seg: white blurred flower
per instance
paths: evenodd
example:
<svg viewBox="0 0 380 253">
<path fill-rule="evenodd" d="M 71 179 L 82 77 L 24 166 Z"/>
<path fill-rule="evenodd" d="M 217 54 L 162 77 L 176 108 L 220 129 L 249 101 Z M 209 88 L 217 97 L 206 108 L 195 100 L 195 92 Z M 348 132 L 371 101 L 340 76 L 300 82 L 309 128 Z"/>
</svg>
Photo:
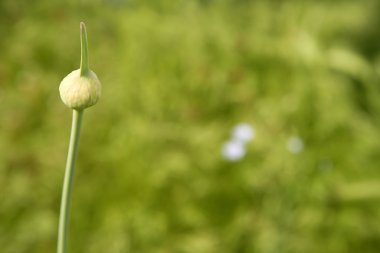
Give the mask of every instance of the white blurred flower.
<svg viewBox="0 0 380 253">
<path fill-rule="evenodd" d="M 255 138 L 255 130 L 250 124 L 246 123 L 240 123 L 234 127 L 232 134 L 232 138 L 241 142 L 247 142 Z"/>
<path fill-rule="evenodd" d="M 241 159 L 245 156 L 246 152 L 244 145 L 245 144 L 239 141 L 233 140 L 225 143 L 222 148 L 222 155 L 226 160 L 233 161 L 237 161 Z"/>
<path fill-rule="evenodd" d="M 302 152 L 304 148 L 304 143 L 302 139 L 300 137 L 296 136 L 292 136 L 288 141 L 287 144 L 287 148 L 289 151 L 290 152 L 294 154 L 298 154 Z"/>
</svg>

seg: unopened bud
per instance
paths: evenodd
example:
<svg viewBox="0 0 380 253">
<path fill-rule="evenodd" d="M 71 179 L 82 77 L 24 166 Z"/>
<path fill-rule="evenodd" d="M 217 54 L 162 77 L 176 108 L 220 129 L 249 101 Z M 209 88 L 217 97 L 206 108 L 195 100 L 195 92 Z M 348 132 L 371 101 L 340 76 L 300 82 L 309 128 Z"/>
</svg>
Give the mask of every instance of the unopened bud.
<svg viewBox="0 0 380 253">
<path fill-rule="evenodd" d="M 85 26 L 82 21 L 80 25 L 81 51 L 81 62 L 80 69 L 74 71 L 67 75 L 62 81 L 59 88 L 61 98 L 64 103 L 69 107 L 76 110 L 82 110 L 95 104 L 96 104 L 100 97 L 101 93 L 101 84 L 98 78 L 94 72 L 90 70 L 88 62 L 88 54 L 87 35 Z"/>
<path fill-rule="evenodd" d="M 80 69 L 79 69 L 72 72 L 63 79 L 60 85 L 59 89 L 61 98 L 64 103 L 70 108 L 78 110 L 82 110 L 95 104 L 96 104 L 100 97 L 101 93 L 101 84 L 99 80 L 94 72 L 90 70 L 87 75 L 83 76 L 80 75 Z"/>
</svg>

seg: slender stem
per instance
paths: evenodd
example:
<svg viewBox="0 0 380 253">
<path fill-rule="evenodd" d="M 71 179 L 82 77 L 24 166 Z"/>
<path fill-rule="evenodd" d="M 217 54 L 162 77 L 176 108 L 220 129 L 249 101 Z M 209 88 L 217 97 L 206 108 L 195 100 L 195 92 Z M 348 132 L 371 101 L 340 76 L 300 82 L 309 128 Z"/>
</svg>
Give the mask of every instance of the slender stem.
<svg viewBox="0 0 380 253">
<path fill-rule="evenodd" d="M 77 156 L 80 135 L 80 131 L 83 115 L 83 111 L 73 110 L 73 116 L 71 133 L 66 166 L 65 173 L 62 195 L 59 221 L 58 240 L 57 253 L 66 253 L 67 251 L 68 231 L 70 215 L 70 210 L 72 194 L 73 182 L 74 175 L 75 171 L 75 163 Z"/>
<path fill-rule="evenodd" d="M 85 24 L 82 21 L 80 24 L 80 31 L 81 49 L 81 55 L 80 72 L 80 76 L 84 76 L 88 74 L 89 70 L 88 49 L 87 35 L 86 28 Z"/>
</svg>

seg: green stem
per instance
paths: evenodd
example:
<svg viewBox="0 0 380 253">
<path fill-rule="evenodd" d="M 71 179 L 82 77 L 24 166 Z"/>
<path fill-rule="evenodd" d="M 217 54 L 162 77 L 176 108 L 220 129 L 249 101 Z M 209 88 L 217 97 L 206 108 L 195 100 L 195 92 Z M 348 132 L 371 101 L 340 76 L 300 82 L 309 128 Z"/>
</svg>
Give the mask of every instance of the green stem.
<svg viewBox="0 0 380 253">
<path fill-rule="evenodd" d="M 73 181 L 75 170 L 75 163 L 77 156 L 80 135 L 80 131 L 83 115 L 83 111 L 73 110 L 73 116 L 71 132 L 70 141 L 66 166 L 65 173 L 62 195 L 59 221 L 58 240 L 57 253 L 66 253 L 67 251 L 68 232 L 70 213 L 71 200 L 72 196 Z"/>
<path fill-rule="evenodd" d="M 80 24 L 80 31 L 81 49 L 81 55 L 80 72 L 80 76 L 85 76 L 88 74 L 89 70 L 88 49 L 87 35 L 86 28 L 85 24 L 82 21 Z"/>
</svg>

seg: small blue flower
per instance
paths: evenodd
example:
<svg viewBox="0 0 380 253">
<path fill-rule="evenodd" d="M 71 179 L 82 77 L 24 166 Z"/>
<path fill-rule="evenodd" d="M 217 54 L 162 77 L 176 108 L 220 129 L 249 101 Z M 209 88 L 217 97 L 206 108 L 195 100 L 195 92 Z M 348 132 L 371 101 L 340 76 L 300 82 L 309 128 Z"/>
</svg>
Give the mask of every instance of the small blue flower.
<svg viewBox="0 0 380 253">
<path fill-rule="evenodd" d="M 244 145 L 244 143 L 234 140 L 232 140 L 225 143 L 222 148 L 222 156 L 227 160 L 232 161 L 236 161 L 240 160 L 245 156 L 246 152 Z"/>
<path fill-rule="evenodd" d="M 255 130 L 250 124 L 246 123 L 241 123 L 237 125 L 236 125 L 233 130 L 232 133 L 232 138 L 241 142 L 247 142 L 255 138 L 256 133 Z"/>
<path fill-rule="evenodd" d="M 302 152 L 304 149 L 304 143 L 302 139 L 300 137 L 296 136 L 291 136 L 293 137 L 290 137 L 287 143 L 287 148 L 289 151 L 290 152 L 294 154 L 298 154 Z"/>
</svg>

